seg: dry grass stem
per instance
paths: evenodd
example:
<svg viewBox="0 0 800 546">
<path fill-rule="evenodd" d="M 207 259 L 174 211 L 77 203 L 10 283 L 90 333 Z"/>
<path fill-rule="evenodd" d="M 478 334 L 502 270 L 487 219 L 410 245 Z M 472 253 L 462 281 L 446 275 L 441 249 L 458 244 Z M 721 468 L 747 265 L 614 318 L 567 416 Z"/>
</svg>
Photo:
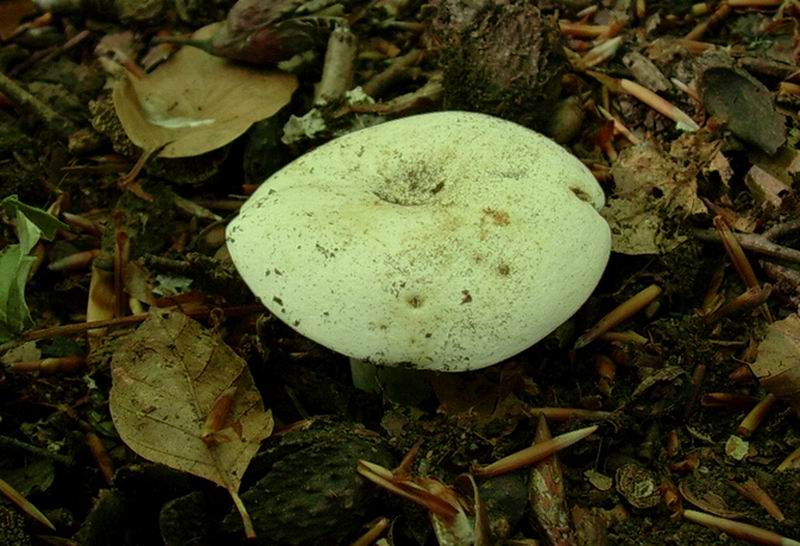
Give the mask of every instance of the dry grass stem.
<svg viewBox="0 0 800 546">
<path fill-rule="evenodd" d="M 113 481 L 114 469 L 113 463 L 99 436 L 93 432 L 87 432 L 85 436 L 85 442 L 101 474 L 107 483 L 111 485 Z"/>
<path fill-rule="evenodd" d="M 785 521 L 785 517 L 782 511 L 768 493 L 761 488 L 756 481 L 751 478 L 742 484 L 731 482 L 731 484 L 741 495 L 764 508 L 775 520 L 781 523 Z"/>
<path fill-rule="evenodd" d="M 56 530 L 55 526 L 50 522 L 48 518 L 31 503 L 4 480 L 0 479 L 0 493 L 14 505 L 22 511 L 29 517 L 38 523 L 52 531 Z"/>
<path fill-rule="evenodd" d="M 661 294 L 662 290 L 660 286 L 653 284 L 642 290 L 618 306 L 603 317 L 591 328 L 578 338 L 574 346 L 576 350 L 584 347 L 602 335 L 636 314 L 656 299 Z"/>
<path fill-rule="evenodd" d="M 79 356 L 68 356 L 66 357 L 54 357 L 37 360 L 12 363 L 7 365 L 8 368 L 16 372 L 37 372 L 43 375 L 51 375 L 72 373 L 84 366 L 85 362 L 85 357 Z"/>
<path fill-rule="evenodd" d="M 579 23 L 574 23 L 562 20 L 563 21 L 559 21 L 559 28 L 562 35 L 567 36 L 587 38 L 596 38 L 608 31 L 609 27 L 605 25 L 594 25 Z"/>
<path fill-rule="evenodd" d="M 800 468 L 800 446 L 784 459 L 776 469 L 776 471 L 781 472 L 794 468 Z"/>
<path fill-rule="evenodd" d="M 759 289 L 759 282 L 751 265 L 741 246 L 728 225 L 721 216 L 716 216 L 713 221 L 715 228 L 730 259 L 744 283 L 751 290 Z M 765 304 L 761 309 L 764 317 L 769 323 L 774 320 L 768 308 Z"/>
<path fill-rule="evenodd" d="M 578 60 L 576 68 L 580 70 L 585 70 L 603 63 L 614 57 L 622 44 L 622 37 L 616 37 L 607 40 L 589 50 L 583 57 Z"/>
<path fill-rule="evenodd" d="M 729 3 L 723 2 L 711 16 L 707 20 L 700 23 L 693 28 L 684 38 L 688 40 L 699 40 L 709 28 L 717 24 L 726 18 L 731 12 L 731 7 Z"/>
<path fill-rule="evenodd" d="M 625 137 L 631 144 L 638 144 L 640 141 L 627 127 L 607 110 L 601 106 L 597 104 L 598 111 L 602 114 L 605 119 L 613 122 L 615 131 Z"/>
<path fill-rule="evenodd" d="M 526 414 L 533 416 L 544 416 L 548 421 L 555 422 L 566 422 L 573 419 L 587 421 L 605 421 L 610 419 L 615 415 L 611 412 L 596 410 L 590 410 L 578 408 L 542 407 L 532 407 L 525 409 Z"/>
<path fill-rule="evenodd" d="M 697 131 L 700 127 L 690 116 L 668 101 L 647 88 L 633 81 L 624 78 L 619 80 L 621 90 L 635 97 L 655 110 L 676 122 L 679 125 L 689 131 Z"/>
<path fill-rule="evenodd" d="M 800 546 L 800 542 L 782 536 L 771 531 L 748 524 L 693 510 L 685 510 L 682 515 L 686 520 L 714 529 L 721 531 L 736 538 L 752 543 L 770 546 Z"/>
<path fill-rule="evenodd" d="M 366 479 L 394 494 L 412 502 L 448 520 L 454 519 L 458 512 L 457 508 L 452 505 L 447 501 L 441 498 L 409 481 L 396 481 L 393 472 L 379 465 L 360 459 L 357 463 L 357 472 Z"/>
<path fill-rule="evenodd" d="M 627 331 L 613 331 L 607 332 L 600 336 L 602 340 L 614 343 L 642 345 L 647 344 L 650 340 L 646 337 L 634 331 L 629 330 Z"/>
<path fill-rule="evenodd" d="M 717 392 L 711 392 L 703 395 L 700 402 L 702 407 L 711 408 L 717 408 L 737 410 L 750 410 L 758 401 L 754 396 L 739 393 Z"/>
<path fill-rule="evenodd" d="M 355 541 L 353 542 L 351 546 L 369 546 L 371 545 L 388 530 L 390 522 L 387 518 L 381 517 L 371 525 L 369 529 Z"/>
<path fill-rule="evenodd" d="M 772 293 L 772 287 L 770 284 L 764 284 L 747 290 L 704 317 L 705 324 L 714 324 L 723 318 L 736 314 L 749 311 L 763 305 Z"/>
<path fill-rule="evenodd" d="M 748 413 L 737 428 L 737 434 L 745 438 L 749 438 L 761 424 L 777 400 L 775 395 L 769 393 Z"/>
<path fill-rule="evenodd" d="M 51 271 L 57 271 L 72 272 L 82 270 L 90 267 L 95 258 L 100 254 L 100 249 L 93 249 L 71 254 L 48 264 L 47 269 Z"/>
<path fill-rule="evenodd" d="M 502 475 L 524 467 L 532 465 L 557 452 L 564 449 L 594 433 L 599 427 L 595 425 L 557 436 L 551 440 L 536 444 L 512 454 L 484 467 L 478 467 L 473 470 L 473 474 L 477 477 L 487 478 Z"/>
</svg>

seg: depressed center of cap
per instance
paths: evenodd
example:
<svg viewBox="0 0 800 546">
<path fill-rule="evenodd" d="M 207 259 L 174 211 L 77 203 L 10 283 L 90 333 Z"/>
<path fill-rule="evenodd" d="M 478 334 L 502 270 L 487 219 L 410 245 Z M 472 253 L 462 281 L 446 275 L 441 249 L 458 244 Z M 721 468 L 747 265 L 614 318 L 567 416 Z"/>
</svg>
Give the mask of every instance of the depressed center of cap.
<svg viewBox="0 0 800 546">
<path fill-rule="evenodd" d="M 449 371 L 477 369 L 504 360 L 537 342 L 571 316 L 593 291 L 607 263 L 610 250 L 610 229 L 597 212 L 604 202 L 602 190 L 582 163 L 544 136 L 507 121 L 476 113 L 440 112 L 394 120 L 335 139 L 292 162 L 267 180 L 242 208 L 240 215 L 227 227 L 228 248 L 245 282 L 272 312 L 303 335 L 348 356 L 381 364 Z"/>
</svg>

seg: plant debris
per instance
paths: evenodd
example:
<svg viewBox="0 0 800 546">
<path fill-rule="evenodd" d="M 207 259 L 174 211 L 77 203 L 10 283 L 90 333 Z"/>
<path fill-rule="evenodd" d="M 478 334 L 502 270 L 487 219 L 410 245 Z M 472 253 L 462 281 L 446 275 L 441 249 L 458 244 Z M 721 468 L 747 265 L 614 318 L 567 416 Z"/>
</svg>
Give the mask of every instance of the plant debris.
<svg viewBox="0 0 800 546">
<path fill-rule="evenodd" d="M 793 0 L 731 0 L 715 2 L 613 1 L 391 0 L 1 0 L 0 6 L 0 545 L 56 544 L 94 546 L 221 544 L 403 546 L 465 545 L 660 546 L 800 543 L 800 156 L 800 6 Z M 228 253 L 224 233 L 244 202 L 274 173 L 334 138 L 412 114 L 457 109 L 489 114 L 543 132 L 581 161 L 601 185 L 613 248 L 608 267 L 585 305 L 550 335 L 506 361 L 469 373 L 420 376 L 413 406 L 393 403 L 386 394 L 355 389 L 349 359 L 318 345 L 272 314 L 247 290 Z M 507 160 L 482 175 L 512 180 Z M 459 288 L 458 301 L 475 307 L 481 298 Z M 553 277 L 557 283 L 585 265 L 575 262 Z M 423 168 L 408 179 L 435 188 Z M 334 213 L 364 220 L 341 206 Z M 276 220 L 266 230 L 291 229 Z M 536 312 L 537 302 L 514 302 Z M 296 263 L 311 278 L 320 273 Z"/>
</svg>

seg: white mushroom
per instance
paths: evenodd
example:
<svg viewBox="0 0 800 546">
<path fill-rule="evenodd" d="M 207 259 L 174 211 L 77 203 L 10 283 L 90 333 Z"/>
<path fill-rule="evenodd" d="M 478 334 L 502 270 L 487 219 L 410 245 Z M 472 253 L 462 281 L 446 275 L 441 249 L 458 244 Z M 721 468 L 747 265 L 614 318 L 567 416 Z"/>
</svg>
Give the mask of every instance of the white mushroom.
<svg viewBox="0 0 800 546">
<path fill-rule="evenodd" d="M 304 335 L 337 352 L 376 364 L 442 371 L 474 370 L 502 361 L 539 341 L 570 317 L 592 293 L 606 265 L 610 250 L 610 230 L 597 211 L 604 203 L 603 191 L 585 166 L 553 141 L 519 125 L 482 114 L 462 112 L 439 112 L 403 118 L 342 136 L 304 155 L 270 177 L 248 201 L 226 231 L 231 258 L 249 287 L 275 315 Z"/>
</svg>

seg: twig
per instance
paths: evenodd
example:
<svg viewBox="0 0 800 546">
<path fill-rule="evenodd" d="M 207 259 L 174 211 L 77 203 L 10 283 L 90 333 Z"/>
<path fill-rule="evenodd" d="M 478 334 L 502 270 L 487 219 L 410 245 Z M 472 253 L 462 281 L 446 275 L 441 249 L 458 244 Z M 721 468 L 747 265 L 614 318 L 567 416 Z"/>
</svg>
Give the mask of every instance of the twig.
<svg viewBox="0 0 800 546">
<path fill-rule="evenodd" d="M 413 49 L 407 53 L 392 60 L 389 66 L 384 70 L 374 76 L 361 87 L 364 93 L 374 98 L 380 96 L 385 90 L 396 82 L 400 78 L 407 73 L 408 69 L 419 64 L 424 56 L 424 52 L 418 49 Z"/>
<path fill-rule="evenodd" d="M 79 32 L 61 45 L 50 49 L 35 53 L 29 57 L 26 61 L 16 66 L 7 74 L 13 77 L 29 68 L 34 64 L 40 62 L 46 63 L 67 52 L 74 48 L 81 43 L 91 35 L 90 30 L 84 30 Z"/>
<path fill-rule="evenodd" d="M 758 234 L 749 234 L 737 233 L 736 238 L 741 246 L 747 250 L 782 260 L 796 263 L 800 263 L 800 251 L 771 242 L 765 236 Z M 702 241 L 709 242 L 721 242 L 719 235 L 715 230 L 692 229 L 692 234 Z"/>
<path fill-rule="evenodd" d="M 27 111 L 44 123 L 49 130 L 67 139 L 71 134 L 75 132 L 76 128 L 72 122 L 54 110 L 34 96 L 13 80 L 0 72 L 0 92 L 5 95 L 20 108 Z"/>
<path fill-rule="evenodd" d="M 49 459 L 66 466 L 73 466 L 75 462 L 73 458 L 50 451 L 21 441 L 7 436 L 0 436 L 0 447 L 4 448 L 13 449 L 26 452 L 38 457 Z"/>
<path fill-rule="evenodd" d="M 131 325 L 141 323 L 149 317 L 149 313 L 143 313 L 132 315 L 105 320 L 69 324 L 25 332 L 19 337 L 24 341 L 30 341 L 58 336 L 67 336 L 78 335 L 92 329 Z M 263 306 L 259 304 L 221 308 L 226 317 L 241 316 L 263 310 Z M 197 309 L 184 310 L 187 315 L 194 318 L 205 316 L 213 310 L 209 307 L 205 306 Z"/>
<path fill-rule="evenodd" d="M 695 26 L 684 38 L 688 40 L 699 40 L 711 26 L 714 26 L 727 17 L 730 13 L 732 8 L 728 2 L 723 2 L 713 14 L 706 20 Z"/>
<path fill-rule="evenodd" d="M 640 141 L 627 127 L 607 110 L 601 106 L 597 104 L 598 111 L 608 120 L 612 121 L 614 125 L 614 130 L 618 133 L 622 134 L 630 142 L 635 145 L 639 143 Z"/>
<path fill-rule="evenodd" d="M 764 231 L 762 235 L 767 239 L 772 240 L 786 236 L 794 233 L 800 231 L 800 220 L 793 220 L 791 221 L 783 222 L 775 225 Z"/>
</svg>

